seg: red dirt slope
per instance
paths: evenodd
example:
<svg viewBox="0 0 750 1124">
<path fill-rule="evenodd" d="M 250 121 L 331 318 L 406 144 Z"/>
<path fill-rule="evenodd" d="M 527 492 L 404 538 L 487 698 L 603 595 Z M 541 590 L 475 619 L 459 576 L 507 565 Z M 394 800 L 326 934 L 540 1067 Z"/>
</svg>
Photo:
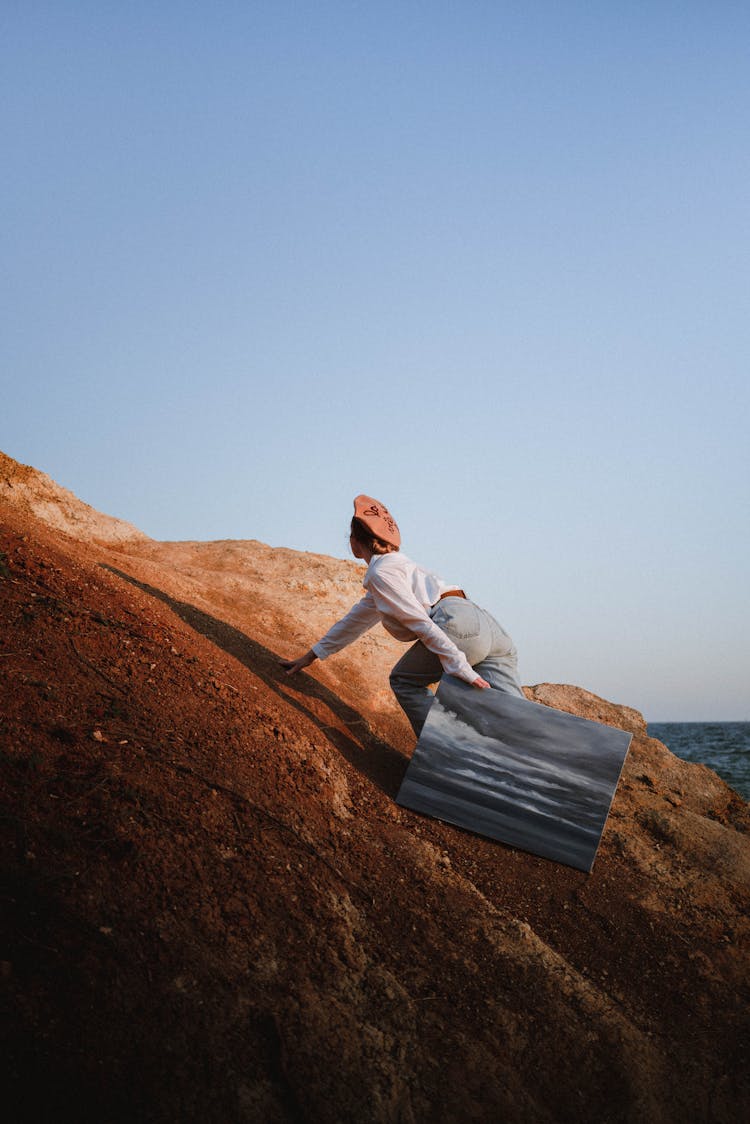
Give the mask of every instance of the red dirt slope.
<svg viewBox="0 0 750 1124">
<path fill-rule="evenodd" d="M 411 747 L 404 725 L 372 708 L 356 682 L 337 691 L 307 675 L 292 682 L 280 673 L 267 641 L 200 604 L 177 598 L 138 558 L 52 532 L 30 511 L 0 501 L 0 776 L 2 915 L 0 934 L 5 1095 L 13 1120 L 136 1121 L 735 1121 L 747 1115 L 748 807 L 707 769 L 682 763 L 646 735 L 641 716 L 575 688 L 543 686 L 528 691 L 540 701 L 634 730 L 635 736 L 593 873 L 585 875 L 414 815 L 392 803 Z"/>
</svg>

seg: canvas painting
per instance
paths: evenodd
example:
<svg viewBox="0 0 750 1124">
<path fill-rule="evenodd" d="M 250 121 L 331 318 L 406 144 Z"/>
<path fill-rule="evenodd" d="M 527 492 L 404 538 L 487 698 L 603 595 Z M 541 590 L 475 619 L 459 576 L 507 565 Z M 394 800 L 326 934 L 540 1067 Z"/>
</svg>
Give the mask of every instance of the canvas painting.
<svg viewBox="0 0 750 1124">
<path fill-rule="evenodd" d="M 504 843 L 585 871 L 591 871 L 632 734 L 496 690 L 479 690 L 453 677 L 444 675 L 396 800 L 399 804 Z"/>
</svg>

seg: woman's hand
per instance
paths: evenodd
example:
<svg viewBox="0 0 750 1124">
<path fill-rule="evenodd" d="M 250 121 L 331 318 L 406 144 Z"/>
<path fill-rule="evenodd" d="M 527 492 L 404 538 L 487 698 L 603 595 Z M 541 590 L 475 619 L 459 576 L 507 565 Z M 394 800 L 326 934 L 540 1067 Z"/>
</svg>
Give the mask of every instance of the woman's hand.
<svg viewBox="0 0 750 1124">
<path fill-rule="evenodd" d="M 482 678 L 478 677 L 472 681 L 472 686 L 483 689 L 491 688 L 491 684 Z"/>
<path fill-rule="evenodd" d="M 313 651 L 309 650 L 305 655 L 295 660 L 279 660 L 280 664 L 286 671 L 288 675 L 295 674 L 315 661 L 317 657 Z"/>
</svg>

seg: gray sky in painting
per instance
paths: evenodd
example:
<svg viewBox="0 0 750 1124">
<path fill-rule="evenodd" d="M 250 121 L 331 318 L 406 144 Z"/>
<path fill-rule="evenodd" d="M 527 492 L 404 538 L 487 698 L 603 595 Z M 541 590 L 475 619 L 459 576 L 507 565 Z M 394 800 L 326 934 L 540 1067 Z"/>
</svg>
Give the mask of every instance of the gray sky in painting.
<svg viewBox="0 0 750 1124">
<path fill-rule="evenodd" d="M 438 723 L 442 709 L 452 710 L 457 715 L 452 725 L 452 738 L 465 740 L 466 746 L 486 742 L 489 752 L 500 753 L 510 761 L 525 762 L 532 756 L 539 762 L 537 767 L 586 787 L 596 780 L 605 784 L 618 775 L 628 737 L 622 731 L 497 691 L 479 691 L 451 677 L 442 682 L 433 720 Z"/>
<path fill-rule="evenodd" d="M 444 680 L 423 731 L 398 798 L 408 806 L 538 854 L 589 870 L 611 802 L 631 735 L 496 691 L 479 692 L 452 678 Z"/>
</svg>

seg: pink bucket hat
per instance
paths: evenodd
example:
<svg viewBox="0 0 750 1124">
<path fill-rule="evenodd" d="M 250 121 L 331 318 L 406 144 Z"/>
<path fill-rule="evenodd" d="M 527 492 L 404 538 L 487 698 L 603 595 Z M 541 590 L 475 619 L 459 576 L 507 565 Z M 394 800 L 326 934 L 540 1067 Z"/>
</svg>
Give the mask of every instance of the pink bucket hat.
<svg viewBox="0 0 750 1124">
<path fill-rule="evenodd" d="M 400 548 L 401 538 L 398 526 L 385 505 L 367 495 L 358 495 L 354 501 L 354 509 L 355 517 L 362 522 L 375 537 L 397 548 Z"/>
</svg>

